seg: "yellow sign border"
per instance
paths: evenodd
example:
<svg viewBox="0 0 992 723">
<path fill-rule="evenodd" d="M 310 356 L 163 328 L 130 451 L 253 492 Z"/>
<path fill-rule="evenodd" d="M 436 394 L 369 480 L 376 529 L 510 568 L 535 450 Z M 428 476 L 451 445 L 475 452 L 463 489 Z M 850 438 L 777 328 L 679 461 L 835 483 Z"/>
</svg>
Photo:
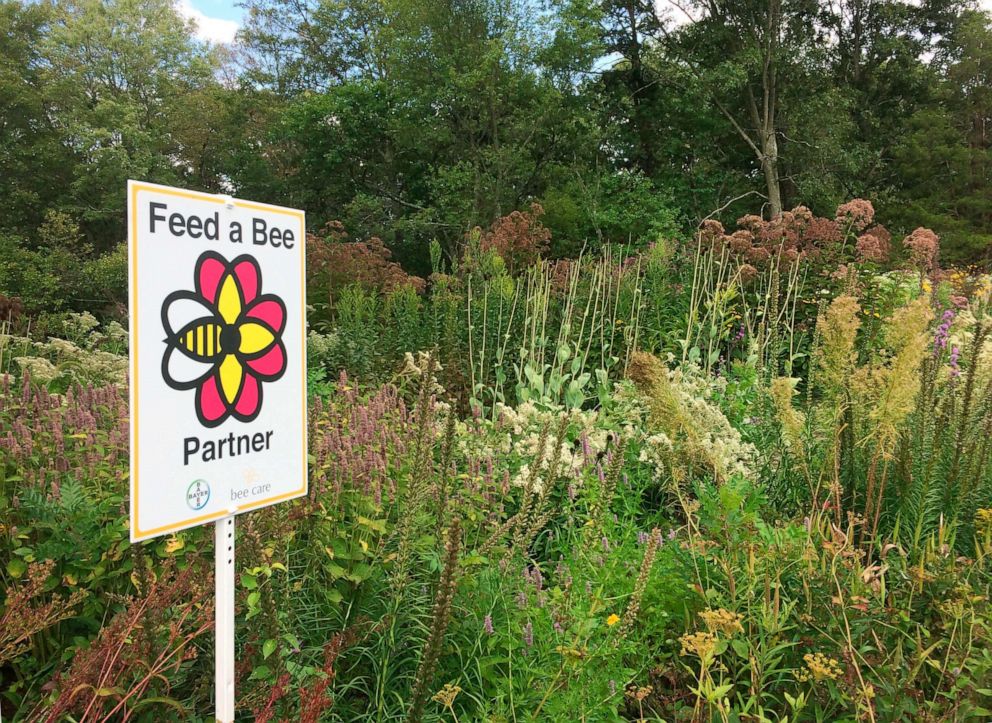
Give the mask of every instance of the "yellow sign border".
<svg viewBox="0 0 992 723">
<path fill-rule="evenodd" d="M 131 540 L 135 542 L 145 540 L 219 519 L 232 514 L 230 509 L 189 518 L 179 523 L 143 530 L 139 526 L 139 479 L 137 474 L 140 451 L 137 444 L 139 411 L 138 360 L 138 346 L 133 342 L 137 339 L 138 297 L 137 280 L 138 192 L 145 191 L 220 204 L 226 203 L 224 198 L 217 195 L 179 189 L 131 180 L 128 184 L 128 202 L 129 224 L 128 241 L 130 257 L 130 319 L 132 324 L 130 349 L 131 363 L 130 386 L 131 428 L 131 473 L 134 477 L 130 480 L 133 513 L 130 517 Z M 300 239 L 304 245 L 301 249 L 300 285 L 301 293 L 301 336 L 304 346 L 301 358 L 303 388 L 302 415 L 304 477 L 301 489 L 244 504 L 234 508 L 238 513 L 305 495 L 308 488 L 308 444 L 306 366 L 306 309 L 305 282 L 306 264 L 305 241 L 305 213 L 299 210 L 266 204 L 230 199 L 236 207 L 284 214 L 297 217 L 300 223 Z"/>
</svg>

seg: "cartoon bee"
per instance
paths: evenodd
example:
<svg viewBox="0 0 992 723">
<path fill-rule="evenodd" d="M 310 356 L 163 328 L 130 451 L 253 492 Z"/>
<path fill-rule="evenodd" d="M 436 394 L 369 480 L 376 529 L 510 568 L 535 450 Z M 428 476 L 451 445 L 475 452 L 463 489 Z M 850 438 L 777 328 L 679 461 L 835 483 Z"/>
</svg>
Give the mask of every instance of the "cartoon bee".
<svg viewBox="0 0 992 723">
<path fill-rule="evenodd" d="M 217 323 L 208 321 L 189 326 L 177 336 L 176 342 L 184 349 L 195 357 L 208 362 L 223 350 L 222 337 L 223 327 Z"/>
</svg>

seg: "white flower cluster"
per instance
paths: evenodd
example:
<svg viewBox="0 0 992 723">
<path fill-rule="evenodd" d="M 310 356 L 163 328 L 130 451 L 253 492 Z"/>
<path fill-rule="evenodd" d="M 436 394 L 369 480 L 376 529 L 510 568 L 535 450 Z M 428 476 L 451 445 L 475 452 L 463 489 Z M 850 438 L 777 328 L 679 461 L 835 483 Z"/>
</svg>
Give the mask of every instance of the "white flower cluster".
<svg viewBox="0 0 992 723">
<path fill-rule="evenodd" d="M 316 368 L 332 366 L 332 362 L 340 351 L 341 343 L 339 335 L 335 332 L 324 334 L 311 330 L 307 337 L 307 352 L 308 364 L 312 367 Z"/>
<path fill-rule="evenodd" d="M 744 441 L 739 431 L 733 426 L 713 399 L 714 395 L 726 389 L 726 379 L 705 375 L 697 366 L 685 365 L 674 369 L 667 366 L 666 403 L 676 407 L 667 419 L 653 419 L 644 427 L 649 430 L 641 448 L 640 459 L 654 466 L 659 476 L 667 476 L 674 467 L 694 466 L 706 468 L 722 480 L 737 476 L 754 479 L 754 464 L 758 453 L 752 444 Z M 628 393 L 618 396 L 627 400 L 629 417 L 645 419 L 649 416 L 645 409 L 636 410 L 644 404 Z"/>
<path fill-rule="evenodd" d="M 95 336 L 94 332 L 99 326 L 99 322 L 94 315 L 87 311 L 80 313 L 69 312 L 63 320 L 63 327 L 66 337 L 79 343 L 85 345 L 89 345 L 90 340 Z"/>
<path fill-rule="evenodd" d="M 5 348 L 22 352 L 12 358 L 22 372 L 26 372 L 37 382 L 46 384 L 60 377 L 66 377 L 81 384 L 112 384 L 125 385 L 127 378 L 128 361 L 126 356 L 94 348 L 84 348 L 70 340 L 52 337 L 46 342 L 36 342 L 28 338 L 5 335 L 0 341 L 0 352 Z M 98 336 L 83 318 L 81 328 L 87 328 L 87 339 Z M 108 333 L 115 331 L 108 326 Z"/>
<path fill-rule="evenodd" d="M 46 384 L 58 377 L 59 371 L 49 360 L 42 357 L 24 356 L 13 357 L 13 361 L 18 365 L 22 373 L 27 373 L 32 380 L 42 384 Z"/>
<path fill-rule="evenodd" d="M 36 349 L 50 359 L 53 359 L 61 374 L 66 374 L 74 380 L 84 384 L 89 383 L 100 384 L 109 383 L 123 385 L 126 381 L 128 365 L 126 356 L 111 353 L 103 350 L 82 348 L 70 341 L 51 337 L 47 343 L 34 344 Z"/>
<path fill-rule="evenodd" d="M 404 366 L 398 376 L 402 379 L 415 380 L 419 381 L 427 370 L 431 355 L 425 351 L 418 351 L 415 355 L 409 351 L 404 354 Z M 432 366 L 431 376 L 432 386 L 431 392 L 437 396 L 443 395 L 445 391 L 444 387 L 436 379 L 437 372 L 444 370 L 435 356 L 431 362 Z"/>
<path fill-rule="evenodd" d="M 458 445 L 461 453 L 479 460 L 490 459 L 509 472 L 511 484 L 542 495 L 560 480 L 580 480 L 580 472 L 586 463 L 586 454 L 596 455 L 607 448 L 609 431 L 601 426 L 598 413 L 594 411 L 567 410 L 557 405 L 537 405 L 529 401 L 514 408 L 497 402 L 493 420 L 476 420 L 458 423 Z M 555 446 L 561 419 L 566 419 L 569 426 L 568 432 L 556 451 Z"/>
</svg>

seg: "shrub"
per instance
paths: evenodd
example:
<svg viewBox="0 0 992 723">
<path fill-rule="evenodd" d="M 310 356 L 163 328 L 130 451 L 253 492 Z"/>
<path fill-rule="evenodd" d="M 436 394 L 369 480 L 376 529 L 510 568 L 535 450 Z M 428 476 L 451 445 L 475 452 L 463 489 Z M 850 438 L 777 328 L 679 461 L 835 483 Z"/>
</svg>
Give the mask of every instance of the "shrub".
<svg viewBox="0 0 992 723">
<path fill-rule="evenodd" d="M 482 252 L 494 252 L 502 258 L 511 272 L 521 270 L 535 263 L 548 249 L 551 233 L 540 221 L 545 211 L 540 204 L 533 203 L 528 211 L 515 211 L 494 221 L 485 232 L 477 229 L 473 232 L 479 235 L 479 246 Z"/>
<path fill-rule="evenodd" d="M 424 287 L 423 279 L 408 274 L 396 263 L 390 260 L 392 254 L 379 237 L 373 237 L 366 241 L 349 241 L 347 235 L 340 223 L 332 222 L 326 226 L 322 235 L 308 235 L 307 247 L 308 297 L 312 304 L 323 307 L 336 305 L 343 288 L 356 283 L 369 291 L 387 292 L 402 286 L 410 286 L 420 292 Z"/>
</svg>

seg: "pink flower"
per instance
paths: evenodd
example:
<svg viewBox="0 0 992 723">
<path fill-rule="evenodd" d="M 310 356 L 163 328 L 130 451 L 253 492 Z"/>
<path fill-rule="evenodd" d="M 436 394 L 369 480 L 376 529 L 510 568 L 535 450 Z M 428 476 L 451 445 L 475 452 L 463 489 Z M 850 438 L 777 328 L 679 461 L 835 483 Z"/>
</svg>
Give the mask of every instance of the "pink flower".
<svg viewBox="0 0 992 723">
<path fill-rule="evenodd" d="M 748 284 L 754 280 L 758 276 L 758 272 L 756 268 L 750 264 L 745 263 L 739 267 L 740 279 L 743 284 Z"/>
<path fill-rule="evenodd" d="M 884 246 L 881 240 L 873 234 L 867 233 L 861 235 L 858 239 L 856 245 L 856 251 L 860 261 L 865 261 L 880 262 L 885 260 L 886 255 Z"/>
<path fill-rule="evenodd" d="M 759 216 L 753 214 L 749 214 L 737 219 L 737 223 L 738 227 L 751 230 L 752 232 L 764 225 L 764 220 Z"/>
<path fill-rule="evenodd" d="M 767 248 L 759 246 L 754 246 L 747 252 L 746 256 L 749 261 L 754 264 L 762 264 L 768 261 L 771 255 Z"/>
<path fill-rule="evenodd" d="M 525 647 L 529 648 L 533 646 L 534 642 L 534 635 L 532 622 L 528 620 L 523 629 L 523 640 Z"/>
<path fill-rule="evenodd" d="M 790 266 L 796 263 L 800 259 L 800 254 L 795 248 L 788 248 L 782 251 L 781 258 L 786 264 Z"/>
<path fill-rule="evenodd" d="M 735 232 L 728 237 L 728 245 L 733 252 L 739 254 L 745 254 L 752 247 L 754 239 L 753 234 L 749 231 L 741 229 Z"/>
<path fill-rule="evenodd" d="M 166 335 L 166 349 L 162 362 L 162 377 L 171 388 L 179 390 L 196 389 L 195 411 L 202 425 L 214 428 L 231 416 L 243 422 L 254 420 L 261 409 L 263 393 L 262 383 L 279 379 L 286 370 L 286 352 L 281 338 L 286 322 L 286 310 L 282 299 L 271 294 L 260 295 L 262 280 L 257 260 L 248 255 L 242 255 L 229 262 L 216 252 L 208 251 L 199 256 L 194 273 L 195 291 L 179 290 L 168 295 L 162 306 L 162 320 Z"/>
<path fill-rule="evenodd" d="M 703 221 L 700 227 L 700 231 L 703 236 L 712 239 L 718 237 L 723 236 L 725 232 L 723 225 L 719 221 L 712 219 L 708 219 Z"/>
<path fill-rule="evenodd" d="M 811 222 L 814 216 L 809 208 L 805 206 L 797 206 L 792 210 L 792 214 L 797 225 L 804 227 L 806 225 Z"/>
<path fill-rule="evenodd" d="M 931 269 L 935 261 L 939 247 L 939 236 L 931 230 L 923 227 L 919 227 L 903 240 L 904 247 L 908 249 L 914 262 L 923 269 Z"/>
<path fill-rule="evenodd" d="M 867 228 L 872 222 L 874 218 L 874 209 L 870 201 L 864 199 L 856 198 L 842 205 L 837 208 L 835 218 L 838 223 L 849 223 L 853 229 L 859 232 Z"/>
</svg>

